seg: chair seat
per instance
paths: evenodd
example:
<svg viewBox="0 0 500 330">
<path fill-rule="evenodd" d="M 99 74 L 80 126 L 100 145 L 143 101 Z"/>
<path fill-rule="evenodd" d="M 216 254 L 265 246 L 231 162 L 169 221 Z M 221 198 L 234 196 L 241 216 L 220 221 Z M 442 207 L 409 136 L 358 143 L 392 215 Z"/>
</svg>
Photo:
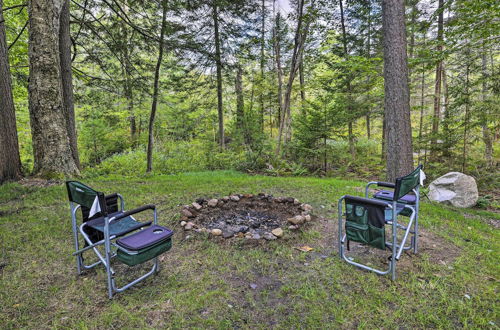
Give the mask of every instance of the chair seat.
<svg viewBox="0 0 500 330">
<path fill-rule="evenodd" d="M 136 230 L 140 228 L 149 226 L 153 223 L 151 221 L 143 223 L 135 220 L 132 216 L 128 216 L 117 221 L 112 221 L 109 225 L 109 232 L 110 236 L 122 236 L 126 234 Z M 94 229 L 101 232 L 104 232 L 104 217 L 98 217 L 100 218 L 93 219 L 86 222 L 85 225 Z M 109 218 L 116 217 L 125 212 L 119 212 L 115 212 L 108 215 Z"/>
<path fill-rule="evenodd" d="M 385 200 L 392 201 L 394 197 L 394 192 L 392 191 L 385 190 L 381 190 L 377 192 L 376 192 L 373 198 Z M 413 205 L 416 203 L 416 196 L 413 194 L 407 194 L 397 201 L 400 203 L 403 203 Z"/>
</svg>

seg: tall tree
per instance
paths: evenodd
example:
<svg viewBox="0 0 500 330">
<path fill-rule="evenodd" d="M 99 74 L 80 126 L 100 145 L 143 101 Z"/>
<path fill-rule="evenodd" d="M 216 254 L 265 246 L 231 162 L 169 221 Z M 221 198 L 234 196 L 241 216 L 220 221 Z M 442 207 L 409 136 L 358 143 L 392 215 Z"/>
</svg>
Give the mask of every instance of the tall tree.
<svg viewBox="0 0 500 330">
<path fill-rule="evenodd" d="M 339 5 L 341 18 L 342 36 L 343 50 L 344 60 L 347 61 L 349 56 L 347 44 L 347 35 L 346 31 L 343 5 L 343 1 L 339 0 Z M 352 101 L 351 74 L 347 73 L 345 88 L 345 90 L 347 97 L 347 111 L 350 117 L 353 112 L 352 105 Z M 353 129 L 353 120 L 351 117 L 348 121 L 348 133 L 349 149 L 352 157 L 355 158 L 355 151 Z"/>
<path fill-rule="evenodd" d="M 166 30 L 167 2 L 166 0 L 162 0 L 162 19 L 160 35 L 158 46 L 158 56 L 155 71 L 153 91 L 152 103 L 148 129 L 148 135 L 147 158 L 147 168 L 146 172 L 152 172 L 152 156 L 154 144 L 154 124 L 157 108 L 159 89 L 159 82 L 160 70 L 163 57 L 164 47 L 164 41 Z"/>
<path fill-rule="evenodd" d="M 34 157 L 34 174 L 44 176 L 51 176 L 60 174 L 73 175 L 80 173 L 71 149 L 70 139 L 68 134 L 62 82 L 59 42 L 60 16 L 65 1 L 59 0 L 33 0 L 28 2 L 29 18 L 29 47 L 28 51 L 30 68 L 29 77 L 29 107 Z"/>
<path fill-rule="evenodd" d="M 281 18 L 279 11 L 275 16 L 275 23 L 273 29 L 273 41 L 275 70 L 277 74 L 277 85 L 278 107 L 278 125 L 280 125 L 283 114 L 283 94 L 282 90 L 283 82 L 283 73 L 281 63 L 281 28 L 280 24 Z M 275 0 L 273 2 L 273 15 L 275 11 Z"/>
<path fill-rule="evenodd" d="M 260 93 L 259 97 L 261 110 L 260 117 L 260 122 L 261 130 L 264 131 L 264 79 L 265 79 L 264 75 L 265 59 L 264 55 L 265 41 L 265 10 L 266 12 L 265 4 L 265 0 L 262 0 L 261 5 L 261 34 L 260 47 L 261 45 L 260 54 Z"/>
<path fill-rule="evenodd" d="M 289 141 L 291 137 L 291 98 L 293 83 L 295 79 L 299 66 L 301 60 L 305 42 L 311 21 L 311 17 L 308 17 L 304 23 L 304 8 L 305 0 L 299 0 L 298 5 L 297 25 L 295 33 L 294 46 L 291 60 L 290 69 L 283 105 L 283 109 L 281 119 L 278 135 L 278 141 L 276 150 L 276 154 L 279 154 L 281 150 L 281 144 L 284 133 L 285 135 L 285 140 Z"/>
<path fill-rule="evenodd" d="M 73 157 L 78 168 L 80 168 L 80 163 L 77 145 L 77 137 L 75 125 L 74 100 L 73 90 L 72 75 L 71 47 L 70 26 L 70 5 L 69 0 L 63 0 L 63 5 L 60 17 L 59 42 L 59 47 L 61 71 L 62 87 L 65 117 L 66 119 L 66 125 L 70 142 L 70 146 Z"/>
<path fill-rule="evenodd" d="M 439 0 L 437 9 L 438 13 L 437 47 L 436 52 L 438 59 L 436 64 L 435 77 L 434 105 L 432 125 L 431 148 L 431 159 L 435 157 L 436 152 L 437 136 L 439 129 L 439 125 L 441 114 L 441 94 L 442 86 L 443 64 L 442 56 L 443 46 L 443 35 L 444 17 L 444 13 L 443 0 Z"/>
<path fill-rule="evenodd" d="M 244 136 L 244 115 L 245 117 L 244 110 L 244 101 L 242 81 L 242 75 L 243 71 L 241 65 L 238 64 L 236 71 L 235 87 L 236 97 L 236 125 L 238 132 L 240 136 Z"/>
<path fill-rule="evenodd" d="M 384 100 L 385 112 L 387 144 L 387 179 L 393 181 L 397 177 L 408 173 L 413 169 L 412 148 L 412 140 L 410 114 L 408 76 L 407 54 L 406 45 L 405 10 L 404 0 L 382 0 L 383 35 L 384 57 L 384 82 L 385 96 Z"/>
<path fill-rule="evenodd" d="M 223 92 L 222 88 L 222 66 L 220 45 L 219 24 L 218 8 L 217 4 L 217 0 L 213 0 L 212 9 L 214 32 L 215 56 L 216 67 L 217 83 L 217 97 L 218 121 L 219 129 L 218 134 L 220 149 L 222 150 L 225 148 L 224 123 L 223 100 L 222 95 Z"/>
<path fill-rule="evenodd" d="M 7 180 L 15 180 L 21 177 L 21 165 L 19 153 L 18 139 L 14 104 L 13 100 L 11 78 L 6 38 L 5 23 L 3 15 L 3 1 L 0 0 L 0 184 Z"/>
</svg>

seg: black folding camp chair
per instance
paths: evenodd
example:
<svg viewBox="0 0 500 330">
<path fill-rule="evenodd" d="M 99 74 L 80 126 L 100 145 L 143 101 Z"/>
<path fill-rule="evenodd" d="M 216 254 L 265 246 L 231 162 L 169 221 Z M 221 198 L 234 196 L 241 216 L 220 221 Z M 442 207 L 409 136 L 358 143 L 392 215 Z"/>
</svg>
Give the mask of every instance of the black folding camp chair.
<svg viewBox="0 0 500 330">
<path fill-rule="evenodd" d="M 338 202 L 339 232 L 338 242 L 340 258 L 358 267 L 383 275 L 392 273 L 392 280 L 396 280 L 396 264 L 405 250 L 412 250 L 417 253 L 419 203 L 420 201 L 419 190 L 425 176 L 422 171 L 422 165 L 419 165 L 414 171 L 407 175 L 396 179 L 396 183 L 378 182 L 368 182 L 365 191 L 365 197 L 359 197 L 347 195 L 341 197 Z M 345 244 L 349 247 L 350 240 L 384 250 L 389 248 L 393 254 L 389 257 L 389 268 L 385 270 L 376 269 L 354 261 L 346 255 Z M 371 185 L 394 189 L 390 191 L 386 190 L 377 191 L 371 199 L 369 195 L 369 189 Z M 392 227 L 390 241 L 386 241 L 385 225 Z M 410 217 L 407 223 L 398 222 L 398 216 Z M 403 230 L 403 237 L 398 243 L 397 230 Z M 406 245 L 407 239 L 411 235 L 410 244 Z M 345 203 L 345 213 L 343 212 Z"/>
<path fill-rule="evenodd" d="M 90 269 L 100 264 L 104 265 L 107 273 L 108 291 L 109 298 L 112 298 L 114 293 L 123 291 L 159 271 L 158 256 L 172 248 L 172 231 L 157 224 L 157 213 L 155 205 L 147 205 L 125 212 L 124 198 L 118 193 L 106 195 L 76 181 L 67 181 L 66 185 L 70 204 L 75 251 L 72 255 L 76 256 L 78 275 L 85 269 Z M 137 265 L 153 259 L 153 265 L 150 271 L 140 277 L 121 287 L 117 287 L 115 283 L 115 272 L 111 266 L 111 261 L 114 257 L 129 266 Z M 147 222 L 138 222 L 133 215 L 147 210 L 152 210 L 154 219 Z M 94 250 L 98 261 L 89 265 L 84 264 L 83 252 Z M 80 226 L 77 225 L 77 212 L 80 208 L 82 215 L 82 222 Z M 85 246 L 80 249 L 79 234 L 84 238 Z M 98 249 L 104 245 L 104 253 Z"/>
</svg>

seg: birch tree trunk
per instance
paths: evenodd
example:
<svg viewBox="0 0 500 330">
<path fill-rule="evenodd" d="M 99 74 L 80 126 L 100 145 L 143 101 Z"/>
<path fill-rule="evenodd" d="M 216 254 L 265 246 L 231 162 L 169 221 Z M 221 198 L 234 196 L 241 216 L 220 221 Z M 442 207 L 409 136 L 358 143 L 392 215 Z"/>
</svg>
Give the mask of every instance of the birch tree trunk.
<svg viewBox="0 0 500 330">
<path fill-rule="evenodd" d="M 387 180 L 394 181 L 396 177 L 408 174 L 413 168 L 412 140 L 410 116 L 408 73 L 406 42 L 405 15 L 405 9 L 404 0 L 382 0 L 382 7 L 383 35 L 384 58 L 384 80 L 385 96 L 384 98 L 387 142 L 386 144 L 387 154 Z"/>
<path fill-rule="evenodd" d="M 8 52 L 5 27 L 3 15 L 3 5 L 2 0 L 0 0 L 0 184 L 8 180 L 15 180 L 20 178 L 21 174 L 21 165 L 19 153 L 18 138 L 16 126 L 16 121 L 12 90 L 11 76 L 8 58 Z"/>
<path fill-rule="evenodd" d="M 70 139 L 68 134 L 61 73 L 61 66 L 59 52 L 60 15 L 64 4 L 64 0 L 32 0 L 28 2 L 29 24 L 29 46 L 28 51 L 30 71 L 29 76 L 29 107 L 34 157 L 34 174 L 46 177 L 63 174 L 68 175 L 80 174 L 71 149 Z"/>
</svg>

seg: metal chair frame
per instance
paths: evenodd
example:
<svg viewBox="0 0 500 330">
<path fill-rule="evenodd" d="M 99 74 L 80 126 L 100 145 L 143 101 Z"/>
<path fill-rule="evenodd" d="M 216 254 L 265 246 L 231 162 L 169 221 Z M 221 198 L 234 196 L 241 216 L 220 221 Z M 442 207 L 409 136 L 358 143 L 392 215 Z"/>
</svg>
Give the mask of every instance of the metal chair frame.
<svg viewBox="0 0 500 330">
<path fill-rule="evenodd" d="M 81 206 L 74 202 L 70 202 L 70 208 L 72 220 L 72 226 L 74 241 L 75 251 L 72 255 L 76 257 L 77 272 L 79 276 L 84 269 L 91 269 L 100 264 L 104 265 L 107 275 L 108 296 L 111 300 L 113 295 L 118 292 L 122 292 L 147 278 L 159 271 L 159 266 L 158 257 L 153 258 L 153 265 L 150 271 L 145 274 L 119 288 L 115 282 L 115 272 L 111 266 L 111 261 L 116 255 L 116 250 L 119 249 L 129 254 L 137 254 L 137 251 L 130 251 L 114 243 L 118 236 L 108 234 L 111 221 L 116 221 L 129 216 L 135 220 L 132 215 L 151 209 L 153 212 L 154 219 L 153 224 L 157 225 L 157 213 L 156 206 L 152 205 L 148 205 L 125 212 L 125 204 L 123 196 L 116 194 L 120 200 L 120 210 L 122 213 L 116 216 L 110 217 L 108 215 L 104 216 L 104 238 L 96 242 L 92 242 L 88 235 L 84 232 L 85 222 L 78 227 L 76 213 Z M 89 265 L 85 265 L 82 256 L 83 252 L 93 250 L 99 261 Z M 82 236 L 88 245 L 84 248 L 80 248 L 79 241 L 79 235 Z M 104 244 L 104 252 L 99 251 L 98 247 Z"/>
<path fill-rule="evenodd" d="M 391 216 L 390 220 L 386 221 L 386 225 L 391 225 L 391 241 L 385 244 L 391 251 L 391 255 L 388 269 L 384 270 L 377 269 L 364 264 L 353 261 L 345 254 L 346 233 L 343 233 L 343 219 L 344 215 L 343 210 L 344 199 L 352 196 L 346 195 L 342 196 L 338 202 L 338 245 L 340 258 L 353 265 L 366 270 L 375 272 L 380 275 L 385 275 L 390 273 L 392 280 L 396 280 L 396 264 L 399 260 L 404 250 L 412 250 L 415 255 L 418 251 L 418 217 L 420 202 L 420 186 L 418 185 L 411 190 L 416 195 L 415 205 L 404 204 L 397 201 L 386 201 L 369 197 L 369 189 L 371 185 L 375 185 L 390 188 L 395 188 L 395 184 L 383 182 L 370 181 L 365 188 L 365 197 L 356 197 L 364 203 L 369 204 L 376 204 L 380 205 L 381 202 L 386 204 L 386 209 L 391 210 Z M 398 222 L 398 217 L 405 208 L 410 211 L 408 224 L 404 225 Z M 404 230 L 404 235 L 399 243 L 397 239 L 398 229 Z M 409 246 L 406 245 L 408 237 L 411 233 L 411 238 Z"/>
</svg>

